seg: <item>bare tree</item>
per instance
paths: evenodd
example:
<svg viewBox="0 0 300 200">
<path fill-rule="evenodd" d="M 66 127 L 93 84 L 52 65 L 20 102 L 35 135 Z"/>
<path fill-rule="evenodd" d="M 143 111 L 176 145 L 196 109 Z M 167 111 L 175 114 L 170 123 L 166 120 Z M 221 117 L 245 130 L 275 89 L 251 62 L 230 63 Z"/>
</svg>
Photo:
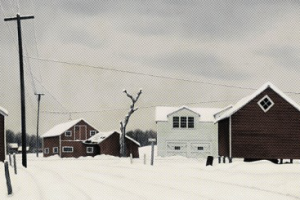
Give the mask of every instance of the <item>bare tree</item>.
<svg viewBox="0 0 300 200">
<path fill-rule="evenodd" d="M 135 99 L 132 95 L 128 94 L 127 90 L 124 89 L 123 91 L 132 101 L 132 105 L 131 103 L 130 109 L 128 113 L 125 117 L 124 121 L 121 121 L 120 123 L 121 127 L 120 128 L 121 132 L 120 143 L 120 156 L 122 157 L 126 157 L 126 146 L 125 141 L 126 127 L 129 121 L 130 116 L 138 109 L 134 107 L 142 92 L 142 90 L 141 88 L 137 94 L 136 98 Z"/>
</svg>

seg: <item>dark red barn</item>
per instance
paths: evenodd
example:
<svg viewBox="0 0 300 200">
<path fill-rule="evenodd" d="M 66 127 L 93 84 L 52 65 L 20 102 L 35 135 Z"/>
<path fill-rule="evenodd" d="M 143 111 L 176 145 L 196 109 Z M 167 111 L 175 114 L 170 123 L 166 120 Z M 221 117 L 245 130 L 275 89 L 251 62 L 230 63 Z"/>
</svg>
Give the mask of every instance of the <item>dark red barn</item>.
<svg viewBox="0 0 300 200">
<path fill-rule="evenodd" d="M 4 162 L 3 161 L 6 159 L 6 139 L 5 134 L 6 136 L 5 129 L 5 118 L 8 114 L 8 113 L 4 108 L 0 107 L 0 161 Z"/>
<path fill-rule="evenodd" d="M 94 127 L 90 125 L 83 119 L 78 119 L 57 125 L 44 134 L 42 135 L 43 141 L 43 153 L 44 157 L 55 155 L 59 155 L 61 157 L 71 157 L 90 156 L 95 156 L 98 152 L 94 148 L 84 144 L 83 142 L 94 135 L 98 132 Z"/>
<path fill-rule="evenodd" d="M 120 156 L 120 146 L 119 142 L 120 136 L 121 134 L 117 131 L 112 131 L 108 132 L 101 132 L 96 134 L 96 135 L 85 141 L 85 144 L 94 145 L 95 149 L 99 150 L 99 154 L 103 154 L 116 156 Z M 139 158 L 139 150 L 140 144 L 136 141 L 128 136 L 125 137 L 126 149 L 126 153 L 128 157 L 131 153 L 133 157 L 134 158 Z"/>
<path fill-rule="evenodd" d="M 234 105 L 226 108 L 226 109 L 215 116 L 218 123 L 219 155 L 231 158 L 271 159 L 300 159 L 300 106 L 291 99 L 271 83 L 266 83 L 251 95 L 244 98 Z"/>
</svg>

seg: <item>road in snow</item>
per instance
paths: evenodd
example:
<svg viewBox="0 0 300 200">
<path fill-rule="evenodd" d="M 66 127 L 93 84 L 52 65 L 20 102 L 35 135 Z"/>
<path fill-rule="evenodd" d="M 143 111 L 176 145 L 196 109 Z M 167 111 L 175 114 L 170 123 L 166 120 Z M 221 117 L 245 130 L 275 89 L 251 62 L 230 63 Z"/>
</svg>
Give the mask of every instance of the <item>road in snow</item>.
<svg viewBox="0 0 300 200">
<path fill-rule="evenodd" d="M 253 163 L 244 163 L 239 160 L 231 164 L 217 164 L 215 159 L 214 167 L 205 167 L 205 160 L 187 159 L 182 157 L 162 158 L 156 158 L 154 166 L 144 165 L 142 159 L 135 159 L 133 164 L 126 158 L 122 159 L 109 156 L 98 156 L 94 158 L 89 157 L 76 159 L 61 159 L 57 157 L 45 158 L 37 158 L 33 154 L 28 156 L 28 168 L 26 169 L 21 167 L 21 161 L 19 156 L 18 176 L 13 174 L 13 168 L 10 168 L 13 188 L 13 195 L 9 196 L 6 195 L 6 187 L 4 179 L 4 170 L 0 169 L 1 176 L 0 187 L 0 199 L 18 200 L 22 199 L 31 200 L 39 199 L 44 200 L 63 200 L 114 199 L 131 200 L 150 199 L 175 200 L 173 199 L 222 200 L 249 199 L 253 200 L 260 199 L 285 200 L 300 199 L 300 194 L 299 190 L 300 182 L 299 163 L 291 165 L 277 165 L 264 161 Z"/>
</svg>

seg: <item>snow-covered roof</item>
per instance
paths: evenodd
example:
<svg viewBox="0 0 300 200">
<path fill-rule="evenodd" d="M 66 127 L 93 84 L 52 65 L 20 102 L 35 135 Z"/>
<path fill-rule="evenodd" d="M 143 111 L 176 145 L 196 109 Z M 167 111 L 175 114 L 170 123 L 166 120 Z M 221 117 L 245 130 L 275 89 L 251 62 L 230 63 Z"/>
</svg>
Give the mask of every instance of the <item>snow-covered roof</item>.
<svg viewBox="0 0 300 200">
<path fill-rule="evenodd" d="M 18 143 L 8 143 L 8 146 L 11 148 L 18 148 Z"/>
<path fill-rule="evenodd" d="M 2 116 L 7 116 L 8 115 L 8 111 L 2 107 L 0 105 L 0 114 L 4 115 Z"/>
<path fill-rule="evenodd" d="M 93 143 L 100 144 L 102 142 L 114 133 L 119 133 L 117 134 L 121 135 L 121 133 L 115 130 L 114 131 L 102 132 L 100 132 L 89 138 L 88 140 L 84 141 L 84 143 L 89 144 Z M 125 136 L 125 137 L 133 142 L 139 146 L 140 146 L 140 143 L 128 136 Z"/>
<path fill-rule="evenodd" d="M 55 126 L 51 129 L 45 133 L 41 136 L 42 138 L 49 137 L 59 136 L 60 135 L 66 131 L 70 128 L 75 125 L 82 120 L 85 120 L 81 118 L 79 119 L 78 119 L 66 122 L 66 123 L 59 124 Z"/>
<path fill-rule="evenodd" d="M 285 94 L 274 85 L 270 82 L 267 82 L 258 89 L 252 94 L 243 98 L 230 108 L 228 107 L 226 107 L 230 109 L 224 109 L 224 112 L 220 112 L 222 113 L 218 116 L 216 116 L 216 121 L 214 122 L 217 122 L 221 120 L 229 117 L 239 110 L 243 107 L 260 94 L 265 90 L 268 88 L 270 88 L 288 102 L 294 107 L 298 110 L 300 111 L 300 106 Z"/>
<path fill-rule="evenodd" d="M 215 121 L 214 114 L 221 111 L 221 109 L 219 108 L 191 108 L 186 106 L 182 106 L 180 107 L 156 107 L 156 114 L 155 118 L 156 122 L 159 121 L 167 121 L 168 116 L 180 110 L 185 109 L 189 110 L 199 115 L 200 116 L 199 119 L 200 122 L 213 122 Z"/>
</svg>

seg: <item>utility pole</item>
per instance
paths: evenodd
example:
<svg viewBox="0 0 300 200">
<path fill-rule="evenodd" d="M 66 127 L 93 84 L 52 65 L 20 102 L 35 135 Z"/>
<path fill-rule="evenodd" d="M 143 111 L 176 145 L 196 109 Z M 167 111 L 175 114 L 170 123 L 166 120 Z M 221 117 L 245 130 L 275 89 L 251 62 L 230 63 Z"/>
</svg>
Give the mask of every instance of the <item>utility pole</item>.
<svg viewBox="0 0 300 200">
<path fill-rule="evenodd" d="M 16 17 L 10 18 L 5 18 L 4 21 L 12 21 L 16 20 L 17 21 L 18 37 L 19 54 L 20 72 L 20 83 L 21 103 L 21 121 L 22 131 L 21 129 L 22 135 L 22 164 L 26 169 L 27 167 L 27 163 L 26 144 L 26 121 L 25 102 L 25 93 L 24 76 L 23 57 L 22 43 L 21 24 L 21 20 L 29 19 L 33 19 L 35 17 L 33 16 L 22 16 L 22 17 L 18 14 L 17 13 Z"/>
<path fill-rule="evenodd" d="M 38 96 L 38 103 L 37 118 L 37 131 L 36 146 L 36 156 L 39 157 L 39 120 L 40 108 L 40 104 L 41 96 L 45 94 L 40 93 L 36 93 L 34 94 Z"/>
</svg>

